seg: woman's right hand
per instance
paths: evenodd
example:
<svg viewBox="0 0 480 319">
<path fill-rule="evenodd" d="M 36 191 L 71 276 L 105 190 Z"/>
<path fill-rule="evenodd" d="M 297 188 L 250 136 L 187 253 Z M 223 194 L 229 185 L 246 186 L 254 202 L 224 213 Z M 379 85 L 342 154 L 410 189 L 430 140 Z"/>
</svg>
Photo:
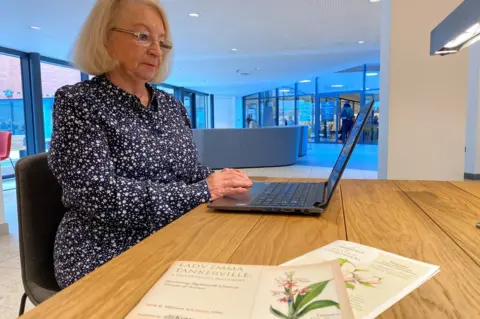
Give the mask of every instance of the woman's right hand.
<svg viewBox="0 0 480 319">
<path fill-rule="evenodd" d="M 224 196 L 232 195 L 245 194 L 249 191 L 253 184 L 252 182 L 246 174 L 239 170 L 231 169 L 227 169 L 211 174 L 206 180 L 208 186 L 210 191 L 211 196 L 211 200 L 215 200 Z"/>
</svg>

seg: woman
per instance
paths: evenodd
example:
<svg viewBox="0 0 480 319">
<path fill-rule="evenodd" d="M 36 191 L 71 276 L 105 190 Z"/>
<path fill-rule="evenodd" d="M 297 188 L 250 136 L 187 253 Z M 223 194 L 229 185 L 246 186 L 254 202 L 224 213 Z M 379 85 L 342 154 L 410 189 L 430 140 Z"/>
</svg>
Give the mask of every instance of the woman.
<svg viewBox="0 0 480 319">
<path fill-rule="evenodd" d="M 192 139 L 190 124 L 185 108 L 179 101 L 162 91 L 152 88 L 147 82 L 162 82 L 168 73 L 170 52 L 172 48 L 169 26 L 163 9 L 156 0 L 98 0 L 82 30 L 76 45 L 75 60 L 78 67 L 86 73 L 97 75 L 92 80 L 61 88 L 56 92 L 54 110 L 54 129 L 48 165 L 61 184 L 64 204 L 69 208 L 58 229 L 54 249 L 55 276 L 61 289 L 66 287 L 181 216 L 199 204 L 227 195 L 246 193 L 252 184 L 245 174 L 237 170 L 228 169 L 215 173 L 206 167 L 197 165 L 197 152 Z"/>
</svg>

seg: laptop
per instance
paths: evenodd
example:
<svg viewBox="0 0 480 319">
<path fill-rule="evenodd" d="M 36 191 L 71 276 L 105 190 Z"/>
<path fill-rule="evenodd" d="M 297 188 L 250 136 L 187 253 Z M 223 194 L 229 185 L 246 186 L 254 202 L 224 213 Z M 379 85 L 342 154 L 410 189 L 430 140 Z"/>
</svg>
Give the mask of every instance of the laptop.
<svg viewBox="0 0 480 319">
<path fill-rule="evenodd" d="M 285 183 L 265 183 L 255 182 L 249 192 L 243 195 L 238 195 L 226 196 L 209 203 L 208 207 L 214 209 L 222 211 L 241 211 L 300 214 L 320 214 L 325 211 L 339 182 L 362 131 L 367 121 L 374 104 L 374 100 L 370 103 L 362 107 L 352 128 L 348 137 L 327 181 L 318 183 L 293 183 L 289 182 Z"/>
</svg>

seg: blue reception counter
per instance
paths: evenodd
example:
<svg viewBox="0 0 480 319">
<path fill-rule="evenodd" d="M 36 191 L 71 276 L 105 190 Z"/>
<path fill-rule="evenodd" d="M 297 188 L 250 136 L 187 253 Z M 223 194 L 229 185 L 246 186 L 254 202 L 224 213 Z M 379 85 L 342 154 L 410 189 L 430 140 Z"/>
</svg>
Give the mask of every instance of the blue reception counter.
<svg viewBox="0 0 480 319">
<path fill-rule="evenodd" d="M 286 127 L 250 128 L 246 129 L 193 129 L 193 136 L 198 150 L 200 163 L 215 169 L 228 167 L 235 168 L 268 167 L 277 166 L 283 166 L 295 164 L 298 156 L 303 156 L 307 153 L 308 139 L 308 126 L 288 126 Z"/>
</svg>

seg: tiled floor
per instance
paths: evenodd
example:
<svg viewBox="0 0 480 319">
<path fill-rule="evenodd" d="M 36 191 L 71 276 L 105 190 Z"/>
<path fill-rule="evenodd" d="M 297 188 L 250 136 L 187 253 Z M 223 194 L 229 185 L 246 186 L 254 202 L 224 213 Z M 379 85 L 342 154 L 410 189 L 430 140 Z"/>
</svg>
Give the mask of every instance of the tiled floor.
<svg viewBox="0 0 480 319">
<path fill-rule="evenodd" d="M 0 237 L 0 319 L 12 319 L 17 317 L 20 298 L 23 292 L 21 277 L 18 243 L 18 228 L 15 186 L 14 180 L 6 180 L 3 184 L 3 188 L 5 216 L 10 229 L 10 235 Z M 308 151 L 308 155 L 299 159 L 296 165 L 283 167 L 244 169 L 249 176 L 260 176 L 294 178 L 327 178 L 336 159 L 341 149 L 341 145 L 328 144 L 312 145 Z M 351 179 L 377 179 L 377 147 L 370 145 L 358 145 L 355 150 L 344 174 L 344 178 Z M 27 309 L 34 307 L 27 301 Z"/>
<path fill-rule="evenodd" d="M 21 279 L 20 261 L 18 249 L 18 237 L 11 235 L 4 236 L 0 236 L 0 318 L 5 319 L 10 319 L 17 318 L 20 303 L 20 299 L 24 291 Z M 33 308 L 33 305 L 27 300 L 27 310 Z"/>
</svg>

